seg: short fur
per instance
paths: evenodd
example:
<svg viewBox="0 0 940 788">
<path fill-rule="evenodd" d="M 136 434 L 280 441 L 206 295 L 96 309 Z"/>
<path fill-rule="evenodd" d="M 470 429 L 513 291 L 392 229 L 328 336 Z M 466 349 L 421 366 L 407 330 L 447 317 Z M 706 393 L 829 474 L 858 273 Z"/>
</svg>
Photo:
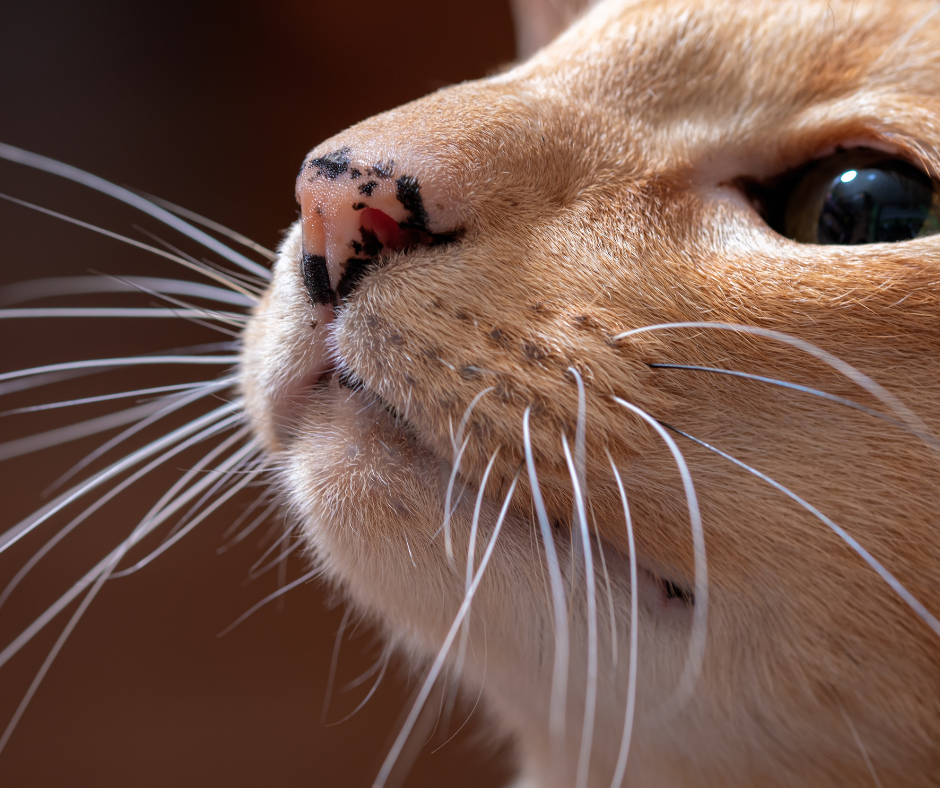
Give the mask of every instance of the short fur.
<svg viewBox="0 0 940 788">
<path fill-rule="evenodd" d="M 887 148 L 936 177 L 940 170 L 940 16 L 931 2 L 604 2 L 527 62 L 489 79 L 456 86 L 359 124 L 314 149 L 296 187 L 304 216 L 283 244 L 274 279 L 245 334 L 243 390 L 258 433 L 279 461 L 281 482 L 318 560 L 362 613 L 383 623 L 391 641 L 422 660 L 434 658 L 464 598 L 466 563 L 478 487 L 492 457 L 475 550 L 476 567 L 510 485 L 521 469 L 509 513 L 471 608 L 469 637 L 487 662 L 462 661 L 463 687 L 481 693 L 499 728 L 517 742 L 523 781 L 543 787 L 576 784 L 589 668 L 587 588 L 565 442 L 576 452 L 580 378 L 584 381 L 586 442 L 583 471 L 597 588 L 598 702 L 587 785 L 610 786 L 620 746 L 627 695 L 631 592 L 624 512 L 607 452 L 623 476 L 633 517 L 640 574 L 637 716 L 624 785 L 642 786 L 899 786 L 940 785 L 940 638 L 841 537 L 779 490 L 681 435 L 674 436 L 690 467 L 704 522 L 709 592 L 705 658 L 690 698 L 663 712 L 685 669 L 696 606 L 662 595 L 663 583 L 696 588 L 695 554 L 686 500 L 673 458 L 654 429 L 613 399 L 617 397 L 757 468 L 840 524 L 933 614 L 939 614 L 938 450 L 904 414 L 887 421 L 811 395 L 741 378 L 649 367 L 657 363 L 720 367 L 797 383 L 885 411 L 885 403 L 801 348 L 757 334 L 706 328 L 659 329 L 620 338 L 632 328 L 703 321 L 771 329 L 813 344 L 885 385 L 931 429 L 938 425 L 940 235 L 886 246 L 823 247 L 787 241 L 765 224 L 739 184 L 765 180 L 841 147 Z M 420 183 L 428 234 L 454 233 L 454 240 L 386 255 L 346 299 L 314 304 L 304 280 L 302 257 L 320 243 L 334 283 L 343 269 L 336 241 L 355 229 L 353 171 L 380 164 Z M 547 562 L 526 464 L 523 422 L 529 408 L 534 461 L 568 590 L 570 645 L 565 733 L 560 746 L 549 729 L 555 630 Z M 454 561 L 442 530 L 448 482 L 465 434 L 450 531 Z M 405 222 L 404 203 L 381 184 L 370 204 Z M 331 177 L 314 164 L 336 152 L 347 169 Z"/>
</svg>

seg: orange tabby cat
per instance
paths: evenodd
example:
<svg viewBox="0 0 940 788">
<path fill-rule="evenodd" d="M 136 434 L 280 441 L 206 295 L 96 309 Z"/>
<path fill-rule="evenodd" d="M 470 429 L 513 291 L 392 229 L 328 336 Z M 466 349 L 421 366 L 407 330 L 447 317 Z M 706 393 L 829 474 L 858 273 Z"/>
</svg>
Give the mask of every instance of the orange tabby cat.
<svg viewBox="0 0 940 788">
<path fill-rule="evenodd" d="M 516 743 L 525 786 L 919 786 L 940 784 L 940 614 L 936 423 L 940 241 L 934 179 L 940 171 L 940 20 L 934 3 L 603 2 L 530 60 L 493 78 L 454 87 L 359 124 L 313 149 L 295 185 L 302 216 L 284 242 L 272 279 L 245 333 L 241 385 L 254 430 L 277 463 L 279 482 L 320 566 L 364 615 L 382 622 L 392 643 L 432 666 L 429 679 L 453 670 Z M 427 695 L 423 693 L 377 780 L 382 785 Z M 554 27 L 544 16 L 523 47 Z"/>
<path fill-rule="evenodd" d="M 935 3 L 672 1 L 599 3 L 554 40 L 581 5 L 518 0 L 520 65 L 486 80 L 455 86 L 355 126 L 313 149 L 295 182 L 302 217 L 288 233 L 263 293 L 267 270 L 218 245 L 212 248 L 255 279 L 209 272 L 241 296 L 152 281 L 147 288 L 229 305 L 190 314 L 240 328 L 237 305 L 254 304 L 240 348 L 238 375 L 176 396 L 212 401 L 212 412 L 91 479 L 95 485 L 167 460 L 186 441 L 227 436 L 83 581 L 0 654 L 0 665 L 61 609 L 86 593 L 65 634 L 109 577 L 126 573 L 125 554 L 184 505 L 217 489 L 206 469 L 244 473 L 244 485 L 271 467 L 286 508 L 306 539 L 314 565 L 414 663 L 420 687 L 374 784 L 390 785 L 426 710 L 449 709 L 454 686 L 481 697 L 493 730 L 515 742 L 521 786 L 734 786 L 940 786 L 940 546 L 938 397 L 940 258 L 940 18 Z M 107 191 L 210 243 L 150 202 L 5 145 L 0 153 Z M 51 518 L 82 483 L 0 537 L 1 551 Z M 243 400 L 215 401 L 233 385 Z M 5 385 L 28 375 L 0 374 Z"/>
</svg>

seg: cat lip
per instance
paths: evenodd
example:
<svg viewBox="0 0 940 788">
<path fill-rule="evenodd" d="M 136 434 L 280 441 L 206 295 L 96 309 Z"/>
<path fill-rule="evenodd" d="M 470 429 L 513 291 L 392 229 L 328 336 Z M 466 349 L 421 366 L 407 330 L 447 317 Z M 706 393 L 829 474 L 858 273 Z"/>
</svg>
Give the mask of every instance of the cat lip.
<svg viewBox="0 0 940 788">
<path fill-rule="evenodd" d="M 271 412 L 277 438 L 281 448 L 289 446 L 298 434 L 300 426 L 313 400 L 332 388 L 337 391 L 344 390 L 349 394 L 362 394 L 371 398 L 401 423 L 407 423 L 401 416 L 397 408 L 372 389 L 347 366 L 335 361 L 327 366 L 319 365 L 288 384 L 277 396 L 272 406 Z"/>
</svg>

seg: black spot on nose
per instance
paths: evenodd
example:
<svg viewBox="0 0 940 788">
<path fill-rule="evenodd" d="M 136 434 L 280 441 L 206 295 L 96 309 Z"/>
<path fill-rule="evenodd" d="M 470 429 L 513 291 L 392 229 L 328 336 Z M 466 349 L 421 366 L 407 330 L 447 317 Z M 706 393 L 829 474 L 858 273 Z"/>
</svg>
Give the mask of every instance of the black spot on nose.
<svg viewBox="0 0 940 788">
<path fill-rule="evenodd" d="M 336 293 L 338 297 L 344 300 L 350 296 L 368 272 L 378 265 L 378 261 L 376 257 L 368 258 L 358 258 L 354 257 L 347 260 L 344 273 L 338 284 Z"/>
<path fill-rule="evenodd" d="M 408 212 L 409 215 L 405 223 L 409 226 L 427 232 L 428 216 L 424 206 L 419 183 L 417 178 L 413 176 L 401 176 L 396 181 L 396 198 Z"/>
<path fill-rule="evenodd" d="M 335 306 L 337 301 L 336 292 L 331 288 L 326 260 L 324 256 L 304 253 L 302 258 L 301 269 L 303 281 L 313 304 L 323 304 L 330 303 Z"/>
<path fill-rule="evenodd" d="M 307 164 L 308 168 L 316 170 L 316 176 L 324 176 L 332 180 L 349 170 L 351 149 L 347 146 L 325 155 L 311 160 Z"/>
<path fill-rule="evenodd" d="M 375 189 L 378 185 L 378 181 L 373 180 L 368 181 L 368 182 L 361 184 L 358 188 L 359 193 L 365 196 L 371 197 Z"/>
</svg>

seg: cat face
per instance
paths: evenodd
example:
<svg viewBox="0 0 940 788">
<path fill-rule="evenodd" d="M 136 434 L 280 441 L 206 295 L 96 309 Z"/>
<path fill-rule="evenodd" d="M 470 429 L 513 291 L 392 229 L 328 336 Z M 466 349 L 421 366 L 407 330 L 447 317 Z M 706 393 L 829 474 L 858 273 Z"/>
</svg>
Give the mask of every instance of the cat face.
<svg viewBox="0 0 940 788">
<path fill-rule="evenodd" d="M 874 778 L 893 785 L 929 785 L 940 771 L 940 593 L 936 591 L 938 445 L 933 435 L 938 349 L 935 319 L 940 245 L 929 204 L 911 232 L 875 222 L 870 190 L 842 196 L 842 185 L 867 176 L 929 191 L 940 164 L 938 22 L 930 4 L 630 3 L 603 3 L 530 61 L 490 79 L 459 85 L 362 123 L 314 148 L 302 166 L 295 190 L 303 215 L 284 241 L 272 281 L 245 334 L 242 388 L 256 432 L 277 461 L 281 484 L 319 562 L 364 614 L 382 622 L 393 643 L 484 698 L 499 728 L 516 738 L 524 775 L 539 785 L 607 785 L 624 774 L 637 785 L 857 785 Z M 820 230 L 840 198 L 853 225 Z"/>
</svg>

